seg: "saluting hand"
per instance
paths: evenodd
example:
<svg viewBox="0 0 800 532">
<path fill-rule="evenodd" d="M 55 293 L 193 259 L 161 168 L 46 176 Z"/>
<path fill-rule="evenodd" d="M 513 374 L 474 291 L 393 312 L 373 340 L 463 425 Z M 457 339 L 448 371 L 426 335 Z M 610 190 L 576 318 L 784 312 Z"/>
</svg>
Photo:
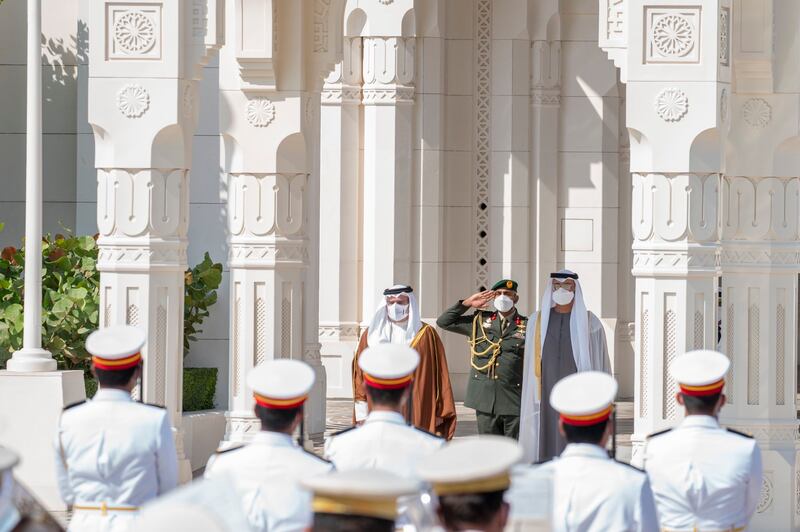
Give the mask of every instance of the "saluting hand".
<svg viewBox="0 0 800 532">
<path fill-rule="evenodd" d="M 491 290 L 488 290 L 474 294 L 468 298 L 463 301 L 463 305 L 473 308 L 477 309 L 482 308 L 488 306 L 489 302 L 493 300 L 496 296 L 495 291 Z"/>
</svg>

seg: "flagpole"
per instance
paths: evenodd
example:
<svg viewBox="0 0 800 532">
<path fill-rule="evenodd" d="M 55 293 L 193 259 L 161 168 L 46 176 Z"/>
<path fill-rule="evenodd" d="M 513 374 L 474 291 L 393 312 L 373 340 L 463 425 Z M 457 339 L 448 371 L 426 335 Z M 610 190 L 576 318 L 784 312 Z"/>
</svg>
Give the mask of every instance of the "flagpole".
<svg viewBox="0 0 800 532">
<path fill-rule="evenodd" d="M 52 358 L 51 353 L 41 348 L 42 285 L 41 280 L 42 268 L 42 88 L 41 41 L 41 0 L 28 0 L 27 21 L 27 94 L 25 227 L 24 316 L 23 348 L 15 352 L 7 364 L 7 370 L 18 372 L 56 371 L 56 361 Z"/>
</svg>

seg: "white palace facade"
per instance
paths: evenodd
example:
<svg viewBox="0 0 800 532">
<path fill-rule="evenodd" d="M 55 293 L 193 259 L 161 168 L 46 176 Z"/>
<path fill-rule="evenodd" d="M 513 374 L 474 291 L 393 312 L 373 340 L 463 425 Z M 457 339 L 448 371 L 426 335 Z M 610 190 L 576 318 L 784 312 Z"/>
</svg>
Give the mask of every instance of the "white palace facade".
<svg viewBox="0 0 800 532">
<path fill-rule="evenodd" d="M 603 320 L 621 395 L 634 403 L 633 453 L 641 452 L 646 434 L 675 424 L 680 417 L 667 367 L 677 355 L 694 348 L 719 349 L 733 361 L 723 422 L 756 436 L 764 451 L 765 477 L 756 525 L 763 530 L 800 530 L 800 478 L 797 411 L 798 287 L 800 248 L 800 1 L 786 0 L 43 0 L 44 152 L 44 230 L 58 233 L 61 224 L 81 234 L 100 233 L 101 325 L 134 323 L 147 330 L 145 400 L 167 405 L 181 433 L 181 366 L 220 367 L 216 405 L 226 413 L 225 441 L 243 441 L 257 428 L 244 382 L 251 368 L 262 360 L 287 356 L 308 361 L 319 374 L 306 425 L 311 436 L 325 429 L 325 398 L 349 398 L 351 355 L 385 288 L 398 282 L 413 284 L 425 320 L 432 323 L 442 309 L 505 276 L 520 282 L 520 310 L 534 311 L 550 272 L 565 267 L 579 272 L 588 306 Z M 0 7 L 0 216 L 3 246 L 18 243 L 24 230 L 25 0 L 5 0 Z M 186 360 L 181 356 L 183 271 L 207 252 L 226 267 L 219 301 Z M 463 396 L 470 364 L 464 338 L 443 335 L 457 400 Z"/>
</svg>

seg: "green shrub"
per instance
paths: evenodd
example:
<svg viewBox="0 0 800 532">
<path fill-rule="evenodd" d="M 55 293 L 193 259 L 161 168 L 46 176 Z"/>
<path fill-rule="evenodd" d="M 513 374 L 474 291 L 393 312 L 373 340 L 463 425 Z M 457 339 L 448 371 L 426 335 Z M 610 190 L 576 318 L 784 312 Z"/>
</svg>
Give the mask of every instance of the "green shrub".
<svg viewBox="0 0 800 532">
<path fill-rule="evenodd" d="M 42 347 L 50 351 L 61 369 L 81 369 L 88 371 L 90 358 L 84 347 L 87 334 L 98 328 L 100 275 L 96 268 L 98 249 L 95 236 L 79 236 L 48 235 L 42 239 Z M 24 269 L 25 251 L 9 245 L 0 252 L 0 367 L 4 367 L 7 359 L 22 346 L 23 333 Z M 209 308 L 217 302 L 217 290 L 222 280 L 222 265 L 211 260 L 206 252 L 203 261 L 185 273 L 184 326 L 184 356 L 188 351 L 190 342 L 196 340 L 196 334 L 203 332 L 198 328 L 209 315 Z"/>
<path fill-rule="evenodd" d="M 214 408 L 214 396 L 216 388 L 218 368 L 185 368 L 183 374 L 183 412 L 189 412 L 212 409 Z"/>
<path fill-rule="evenodd" d="M 217 368 L 184 368 L 183 373 L 183 403 L 182 407 L 184 412 L 189 412 L 213 409 L 218 372 Z M 92 398 L 96 393 L 98 386 L 96 379 L 90 374 L 86 374 L 84 379 L 87 398 Z"/>
</svg>

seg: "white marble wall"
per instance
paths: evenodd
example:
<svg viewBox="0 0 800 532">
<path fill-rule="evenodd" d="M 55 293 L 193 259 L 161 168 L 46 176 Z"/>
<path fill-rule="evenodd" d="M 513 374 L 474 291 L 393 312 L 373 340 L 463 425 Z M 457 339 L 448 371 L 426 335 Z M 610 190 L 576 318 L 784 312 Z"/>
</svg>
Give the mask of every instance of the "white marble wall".
<svg viewBox="0 0 800 532">
<path fill-rule="evenodd" d="M 616 71 L 597 46 L 597 5 L 593 0 L 577 0 L 532 8 L 520 0 L 491 1 L 489 13 L 475 0 L 436 0 L 417 10 L 412 157 L 411 236 L 411 278 L 420 298 L 423 317 L 432 323 L 442 309 L 503 275 L 521 281 L 521 309 L 527 313 L 537 307 L 537 255 L 546 243 L 537 241 L 534 157 L 531 152 L 548 132 L 532 133 L 531 92 L 534 63 L 531 41 L 545 38 L 561 44 L 557 138 L 547 138 L 557 168 L 553 219 L 537 230 L 554 243 L 546 261 L 581 272 L 590 306 L 605 320 L 610 345 L 630 346 L 625 309 L 632 298 L 629 257 L 625 263 L 619 250 L 627 251 L 627 208 L 624 204 L 630 181 L 619 179 L 620 97 Z M 60 37 L 66 42 L 65 68 L 54 66 L 50 52 L 44 65 L 47 81 L 57 72 L 64 84 L 45 85 L 45 229 L 56 232 L 60 221 L 82 233 L 95 233 L 96 185 L 93 136 L 86 119 L 87 43 L 79 22 L 89 0 L 45 0 L 44 32 L 56 43 Z M 199 91 L 201 110 L 193 147 L 188 263 L 196 264 L 208 250 L 216 261 L 226 264 L 226 186 L 219 169 L 218 67 L 215 59 L 205 68 Z M 0 104 L 0 154 L 4 163 L 0 176 L 8 191 L 0 201 L 0 219 L 7 223 L 0 244 L 18 242 L 22 234 L 24 175 L 24 117 L 21 105 Z M 219 367 L 217 406 L 227 407 L 228 367 L 229 281 L 226 267 L 218 301 L 185 365 Z M 0 9 L 0 77 L 9 93 L 5 103 L 24 99 L 24 1 L 6 0 Z M 443 334 L 457 397 L 463 396 L 469 364 L 467 342 L 459 336 Z M 477 205 L 476 184 L 480 154 L 484 154 L 489 168 L 481 174 L 487 206 L 485 222 Z M 632 393 L 632 376 L 624 371 L 631 363 L 630 348 L 626 352 L 617 367 L 624 395 Z M 480 100 L 488 105 L 486 128 L 479 123 L 476 107 Z M 362 308 L 363 294 L 353 294 L 362 321 L 373 311 Z M 346 379 L 350 365 L 340 364 L 341 379 Z M 487 229 L 484 251 L 479 231 Z M 479 59 L 479 44 L 489 55 Z M 538 36 L 543 27 L 550 36 Z M 477 261 L 487 258 L 485 268 Z"/>
<path fill-rule="evenodd" d="M 43 203 L 43 227 L 45 232 L 63 233 L 62 225 L 68 228 L 75 228 L 77 145 L 76 109 L 78 85 L 77 67 L 85 60 L 79 55 L 77 19 L 79 0 L 43 0 L 43 12 L 49 14 L 42 20 L 42 31 L 46 38 L 42 48 L 43 92 Z M 0 235 L 0 244 L 19 246 L 24 232 L 25 157 L 26 5 L 25 0 L 7 0 L 0 5 L 0 87 L 2 91 L 0 106 L 0 182 L 3 192 L 0 198 L 0 222 L 5 223 L 5 229 Z"/>
</svg>

